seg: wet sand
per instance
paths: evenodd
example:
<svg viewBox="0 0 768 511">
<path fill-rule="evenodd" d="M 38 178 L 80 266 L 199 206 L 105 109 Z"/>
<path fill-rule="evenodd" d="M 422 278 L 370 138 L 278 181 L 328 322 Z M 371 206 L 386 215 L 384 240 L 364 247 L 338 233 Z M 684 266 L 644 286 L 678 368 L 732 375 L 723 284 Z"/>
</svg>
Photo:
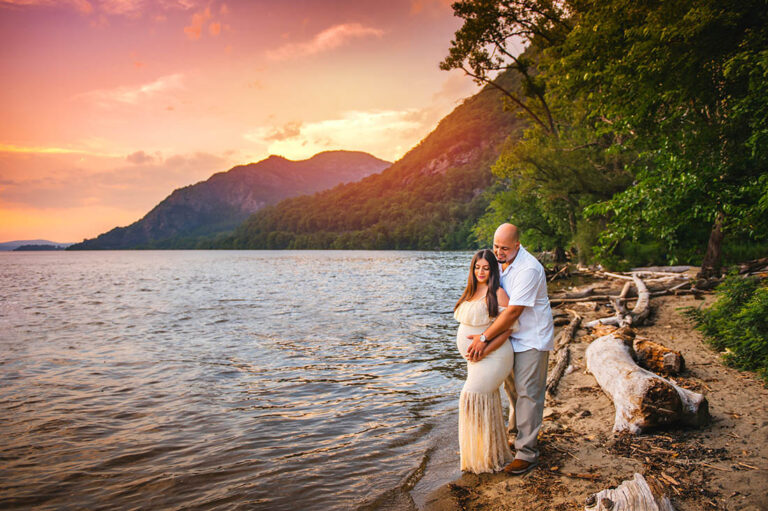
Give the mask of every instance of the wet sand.
<svg viewBox="0 0 768 511">
<path fill-rule="evenodd" d="M 714 298 L 709 294 L 702 300 L 689 296 L 653 297 L 651 325 L 637 328 L 638 334 L 682 352 L 686 362 L 686 372 L 673 378 L 679 385 L 706 394 L 712 417 L 710 425 L 700 429 L 666 429 L 634 437 L 613 435 L 614 407 L 591 374 L 586 373 L 584 352 L 592 338 L 585 329 L 579 330 L 571 345 L 571 368 L 561 381 L 554 399 L 548 396 L 540 439 L 540 465 L 524 476 L 509 476 L 505 474 L 464 474 L 427 495 L 418 507 L 429 510 L 583 510 L 588 496 L 603 489 L 615 487 L 638 472 L 664 487 L 676 510 L 737 509 L 741 511 L 768 510 L 768 389 L 753 374 L 729 368 L 720 363 L 719 355 L 704 343 L 701 335 L 680 312 L 680 308 L 711 303 Z M 582 323 L 611 314 L 604 306 L 569 304 L 584 318 Z M 452 463 L 458 466 L 458 453 Z"/>
</svg>

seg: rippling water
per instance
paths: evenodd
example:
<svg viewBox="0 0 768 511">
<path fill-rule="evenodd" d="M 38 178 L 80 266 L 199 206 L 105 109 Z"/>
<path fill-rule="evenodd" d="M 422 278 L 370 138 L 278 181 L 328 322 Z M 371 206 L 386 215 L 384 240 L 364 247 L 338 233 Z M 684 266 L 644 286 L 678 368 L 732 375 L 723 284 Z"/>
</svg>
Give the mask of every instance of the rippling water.
<svg viewBox="0 0 768 511">
<path fill-rule="evenodd" d="M 455 409 L 465 370 L 455 346 L 455 324 L 450 311 L 465 282 L 469 253 L 387 252 L 149 251 L 113 252 L 0 253 L 0 509 L 346 509 L 383 502 L 381 496 L 394 489 L 409 490 L 429 454 L 454 435 Z"/>
</svg>

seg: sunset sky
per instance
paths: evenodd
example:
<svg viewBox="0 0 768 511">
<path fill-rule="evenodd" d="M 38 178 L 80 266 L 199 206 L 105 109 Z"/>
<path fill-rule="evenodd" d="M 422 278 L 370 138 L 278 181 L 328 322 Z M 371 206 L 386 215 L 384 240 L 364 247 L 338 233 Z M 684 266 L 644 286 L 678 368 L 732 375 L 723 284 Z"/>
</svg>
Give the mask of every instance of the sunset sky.
<svg viewBox="0 0 768 511">
<path fill-rule="evenodd" d="M 73 242 L 137 220 L 174 189 L 208 178 L 211 174 L 275 154 L 301 160 L 321 151 L 336 149 L 362 150 L 394 162 L 421 139 L 462 99 L 478 89 L 463 73 L 438 70 L 459 23 L 446 0 L 225 0 L 0 0 L 0 241 L 41 238 L 59 242 Z"/>
</svg>

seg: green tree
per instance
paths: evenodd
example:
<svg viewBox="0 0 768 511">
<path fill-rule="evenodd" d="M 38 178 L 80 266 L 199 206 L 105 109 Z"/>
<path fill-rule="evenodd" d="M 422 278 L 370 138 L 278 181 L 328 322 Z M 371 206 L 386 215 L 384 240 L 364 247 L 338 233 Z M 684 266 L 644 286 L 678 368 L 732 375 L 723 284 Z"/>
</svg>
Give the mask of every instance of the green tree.
<svg viewBox="0 0 768 511">
<path fill-rule="evenodd" d="M 636 239 L 647 233 L 665 242 L 673 254 L 686 256 L 686 245 L 705 246 L 701 276 L 719 275 L 722 240 L 727 233 L 743 235 L 745 239 L 766 239 L 766 155 L 768 100 L 766 81 L 768 74 L 768 2 L 761 0 L 722 2 L 711 0 L 683 0 L 675 2 L 632 0 L 584 1 L 578 11 L 578 21 L 562 45 L 551 53 L 550 84 L 555 94 L 582 99 L 601 124 L 624 136 L 623 149 L 637 152 L 629 167 L 633 174 L 635 185 L 589 209 L 589 213 L 609 216 L 610 222 L 602 237 L 603 253 L 609 253 L 624 239 Z"/>
<path fill-rule="evenodd" d="M 550 243 L 560 255 L 567 244 L 574 243 L 581 262 L 586 263 L 594 237 L 580 234 L 581 228 L 588 234 L 593 232 L 583 215 L 584 207 L 607 199 L 630 184 L 623 160 L 627 154 L 614 149 L 623 137 L 603 127 L 597 128 L 593 112 L 581 101 L 551 93 L 547 70 L 550 58 L 564 44 L 578 19 L 574 3 L 537 0 L 513 1 L 485 0 L 457 2 L 454 6 L 455 14 L 464 19 L 464 24 L 456 33 L 447 57 L 440 66 L 444 69 L 460 68 L 480 82 L 493 82 L 492 77 L 499 71 L 517 73 L 523 86 L 519 93 L 505 91 L 506 104 L 530 122 L 522 138 L 511 140 L 494 167 L 494 172 L 505 185 L 475 229 L 479 239 L 487 239 L 499 221 L 514 221 L 522 230 L 525 243 Z"/>
</svg>

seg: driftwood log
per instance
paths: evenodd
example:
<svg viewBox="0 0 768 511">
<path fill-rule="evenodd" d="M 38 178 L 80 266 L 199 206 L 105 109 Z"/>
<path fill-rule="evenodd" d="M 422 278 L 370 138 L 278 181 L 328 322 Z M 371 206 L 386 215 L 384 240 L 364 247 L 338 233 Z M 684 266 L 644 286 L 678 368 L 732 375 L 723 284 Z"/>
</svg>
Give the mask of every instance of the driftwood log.
<svg viewBox="0 0 768 511">
<path fill-rule="evenodd" d="M 658 491 L 653 491 L 641 474 L 635 473 L 632 479 L 622 482 L 617 488 L 603 490 L 596 494 L 591 495 L 587 498 L 585 511 L 675 511 L 669 499 Z"/>
<path fill-rule="evenodd" d="M 595 320 L 586 324 L 587 327 L 593 327 L 600 324 L 607 325 L 616 325 L 621 327 L 625 326 L 642 324 L 648 316 L 650 312 L 650 294 L 647 287 L 640 277 L 633 273 L 632 278 L 638 293 L 638 298 L 635 306 L 632 311 L 628 311 L 623 305 L 623 300 L 629 291 L 629 287 L 625 284 L 621 294 L 614 301 L 614 308 L 616 312 L 614 316 Z"/>
<path fill-rule="evenodd" d="M 582 318 L 577 313 L 570 311 L 573 317 L 567 326 L 563 328 L 555 341 L 556 364 L 547 379 L 546 386 L 546 390 L 549 395 L 554 395 L 558 384 L 570 362 L 570 349 L 568 345 L 572 340 L 580 324 Z"/>
<path fill-rule="evenodd" d="M 614 432 L 628 431 L 634 435 L 648 429 L 678 424 L 683 425 L 701 426 L 709 421 L 708 402 L 703 395 L 681 388 L 672 382 L 638 366 L 634 361 L 632 343 L 635 334 L 630 329 L 620 329 L 595 340 L 588 346 L 585 355 L 588 371 L 592 373 L 603 390 L 613 400 L 615 412 Z"/>
<path fill-rule="evenodd" d="M 551 300 L 585 298 L 593 295 L 598 292 L 604 294 L 610 291 L 610 286 L 603 286 L 596 284 L 591 284 L 584 287 L 562 292 L 555 294 L 550 297 Z"/>
<path fill-rule="evenodd" d="M 757 259 L 751 261 L 747 261 L 739 264 L 738 267 L 740 274 L 746 274 L 754 272 L 763 271 L 768 271 L 768 257 Z"/>
<path fill-rule="evenodd" d="M 683 355 L 678 351 L 670 349 L 660 344 L 647 339 L 636 337 L 634 341 L 633 346 L 637 361 L 639 365 L 655 373 L 667 374 L 670 375 L 677 374 L 685 369 L 685 364 Z"/>
<path fill-rule="evenodd" d="M 626 297 L 622 298 L 618 295 L 594 295 L 581 298 L 562 298 L 554 297 L 550 299 L 550 304 L 554 307 L 564 304 L 573 303 L 607 301 L 613 301 L 618 298 L 624 301 L 633 298 L 636 294 L 631 290 Z M 650 297 L 667 295 L 671 294 L 676 296 L 681 295 L 695 294 L 696 295 L 703 294 L 707 291 L 695 287 L 690 289 L 682 289 L 683 287 L 690 286 L 691 282 L 685 282 L 678 285 L 656 291 L 649 292 Z"/>
<path fill-rule="evenodd" d="M 644 267 L 632 268 L 631 271 L 636 272 L 675 273 L 682 273 L 697 268 L 693 266 L 653 266 L 651 267 Z"/>
</svg>

